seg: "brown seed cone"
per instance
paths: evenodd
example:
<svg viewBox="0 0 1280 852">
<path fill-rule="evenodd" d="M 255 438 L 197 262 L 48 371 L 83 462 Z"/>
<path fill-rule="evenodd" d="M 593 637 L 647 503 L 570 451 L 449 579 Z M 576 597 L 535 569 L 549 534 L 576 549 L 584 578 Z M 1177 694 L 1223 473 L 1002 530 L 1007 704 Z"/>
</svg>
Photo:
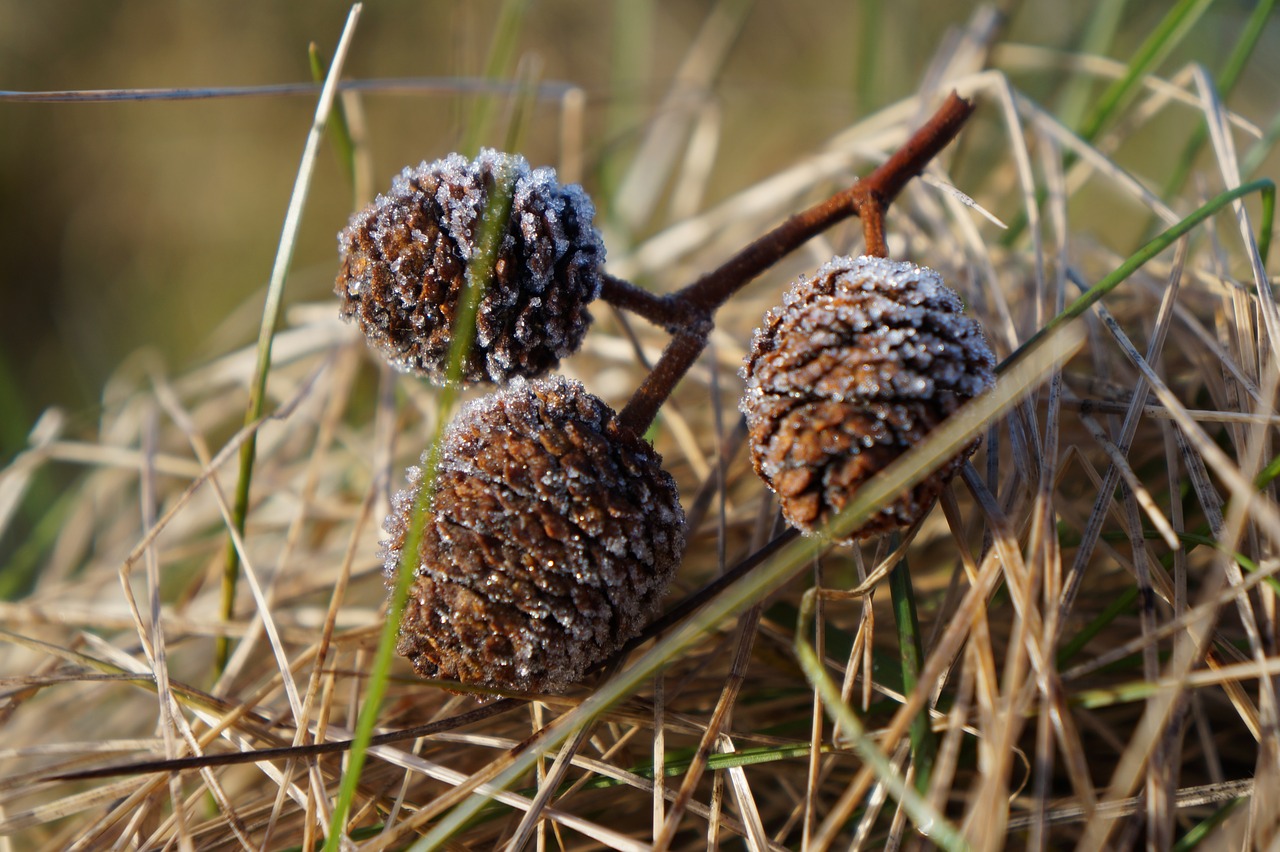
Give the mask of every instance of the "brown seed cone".
<svg viewBox="0 0 1280 852">
<path fill-rule="evenodd" d="M 875 257 L 837 257 L 819 270 L 814 278 L 797 281 L 756 332 L 742 373 L 748 385 L 740 407 L 747 418 L 754 469 L 778 495 L 784 516 L 794 527 L 811 534 L 847 505 L 860 486 L 921 439 L 962 404 L 994 385 L 994 358 L 977 321 L 962 315 L 962 302 L 932 269 Z M 844 541 L 852 541 L 911 524 L 923 514 L 978 445 L 976 441 L 907 493 L 881 511 Z"/>
<path fill-rule="evenodd" d="M 398 649 L 423 677 L 457 680 L 517 692 L 556 692 L 574 683 L 639 632 L 652 619 L 679 564 L 685 541 L 685 521 L 674 480 L 662 469 L 660 456 L 640 437 L 618 423 L 612 410 L 574 381 L 555 376 L 530 382 L 520 380 L 465 407 L 446 430 L 433 507 L 423 533 L 419 566 L 403 617 Z M 394 582 L 422 473 L 411 467 L 409 489 L 397 495 L 385 527 L 391 538 L 383 544 L 388 583 Z"/>
<path fill-rule="evenodd" d="M 478 308 L 475 338 L 463 364 L 463 383 L 504 382 L 514 376 L 540 376 L 578 348 L 591 319 L 586 307 L 599 293 L 605 249 L 593 223 L 594 207 L 580 186 L 559 184 L 551 168 L 530 169 L 524 158 L 484 149 L 473 162 L 456 153 L 397 175 L 389 192 L 354 217 L 338 237 L 342 267 L 335 284 L 344 319 L 357 322 L 371 344 L 397 369 L 421 374 L 438 383 L 444 383 L 454 322 L 468 279 L 468 267 L 486 208 L 499 179 L 514 180 L 512 206 L 493 273 Z"/>
</svg>

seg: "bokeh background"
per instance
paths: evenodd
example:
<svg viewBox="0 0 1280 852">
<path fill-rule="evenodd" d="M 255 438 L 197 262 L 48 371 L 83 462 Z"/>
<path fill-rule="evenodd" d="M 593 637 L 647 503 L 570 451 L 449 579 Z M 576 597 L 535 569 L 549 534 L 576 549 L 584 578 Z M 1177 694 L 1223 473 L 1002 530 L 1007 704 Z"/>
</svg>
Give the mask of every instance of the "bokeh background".
<svg viewBox="0 0 1280 852">
<path fill-rule="evenodd" d="M 57 405 L 91 431 L 106 379 L 134 353 L 147 349 L 176 373 L 255 339 L 264 291 L 315 100 L 314 93 L 191 100 L 93 103 L 0 103 L 0 462 L 18 452 L 41 411 Z M 722 134 L 705 200 L 708 205 L 792 162 L 856 119 L 913 91 L 946 35 L 978 9 L 976 0 L 825 2 L 818 0 L 615 0 L 611 3 L 534 0 L 523 17 L 517 53 L 540 59 L 540 80 L 580 85 L 586 93 L 582 182 L 605 198 L 611 164 L 625 161 L 682 69 L 682 62 L 712 14 L 727 16 L 725 59 L 701 97 L 719 112 Z M 27 92 L 77 89 L 254 86 L 309 81 L 307 43 L 331 56 L 349 4 L 327 0 L 303 4 L 178 2 L 157 4 L 63 0 L 0 0 L 0 90 Z M 467 78 L 482 74 L 501 3 L 368 0 L 347 65 L 347 78 Z M 363 96 L 375 188 L 404 166 L 457 148 L 476 96 L 462 84 Z M 1045 60 L 1088 44 L 1088 24 L 1110 16 L 1117 23 L 1105 53 L 1125 62 L 1172 4 L 1163 0 L 1098 0 L 1092 3 L 1005 0 L 1002 42 L 1041 50 Z M 287 303 L 327 299 L 336 267 L 335 235 L 353 208 L 350 184 L 331 151 L 322 154 L 285 297 Z M 1196 60 L 1217 73 L 1254 2 L 1210 2 L 1195 31 L 1159 68 L 1163 74 Z M 1280 24 L 1273 18 L 1229 105 L 1266 126 L 1280 101 Z M 1152 175 L 1182 150 L 1185 134 L 1163 134 L 1159 122 L 1132 137 L 1116 156 Z M 529 117 L 525 152 L 534 165 L 556 161 L 559 109 L 540 103 Z M 1014 84 L 1052 108 L 1079 112 L 1082 102 L 1064 103 L 1063 73 L 1023 71 Z M 644 222 L 617 239 L 643 237 Z"/>
</svg>

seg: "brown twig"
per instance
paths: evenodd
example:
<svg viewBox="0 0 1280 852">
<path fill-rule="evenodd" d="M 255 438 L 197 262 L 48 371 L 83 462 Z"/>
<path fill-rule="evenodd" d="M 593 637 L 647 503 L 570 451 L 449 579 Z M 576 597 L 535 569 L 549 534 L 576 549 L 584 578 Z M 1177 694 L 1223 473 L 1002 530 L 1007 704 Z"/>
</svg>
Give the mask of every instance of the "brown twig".
<svg viewBox="0 0 1280 852">
<path fill-rule="evenodd" d="M 619 421 L 640 435 L 647 430 L 658 410 L 670 395 L 675 386 L 700 355 L 707 342 L 709 329 L 699 328 L 692 330 L 681 330 L 676 333 L 646 378 L 633 394 L 630 400 L 618 416 Z"/>
<path fill-rule="evenodd" d="M 738 290 L 809 239 L 852 215 L 862 218 L 867 255 L 887 257 L 883 220 L 886 211 L 908 182 L 922 172 L 931 160 L 954 139 L 973 111 L 973 104 L 952 92 L 937 112 L 880 166 L 848 188 L 795 215 L 756 240 L 718 267 L 671 296 L 657 296 L 613 276 L 606 276 L 600 297 L 619 307 L 631 310 L 676 335 L 620 415 L 621 422 L 638 432 L 645 431 L 663 403 L 705 347 L 710 332 L 712 314 Z"/>
<path fill-rule="evenodd" d="M 686 317 L 687 311 L 684 306 L 675 296 L 655 294 L 629 282 L 606 273 L 602 278 L 600 298 L 614 307 L 630 311 L 673 333 L 677 330 L 686 326 Z"/>
</svg>

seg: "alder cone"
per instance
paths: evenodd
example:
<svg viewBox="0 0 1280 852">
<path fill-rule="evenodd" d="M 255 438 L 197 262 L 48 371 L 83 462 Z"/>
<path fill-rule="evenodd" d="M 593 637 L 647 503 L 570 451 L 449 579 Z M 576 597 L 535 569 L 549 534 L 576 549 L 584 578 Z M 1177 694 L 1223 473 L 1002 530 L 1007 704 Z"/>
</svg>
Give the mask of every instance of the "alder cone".
<svg viewBox="0 0 1280 852">
<path fill-rule="evenodd" d="M 434 501 L 421 541 L 419 565 L 402 620 L 398 649 L 423 677 L 457 680 L 513 692 L 556 692 L 570 685 L 640 632 L 654 616 L 680 561 L 685 541 L 685 521 L 674 480 L 662 469 L 660 456 L 639 436 L 619 424 L 612 410 L 576 382 L 558 376 L 532 381 L 520 380 L 465 407 L 446 430 Z M 393 584 L 423 472 L 410 468 L 410 488 L 396 496 L 385 528 L 392 538 L 383 544 L 388 584 Z"/>
<path fill-rule="evenodd" d="M 962 314 L 963 303 L 932 269 L 874 257 L 837 257 L 819 269 L 815 277 L 797 280 L 756 332 L 742 373 L 748 385 L 740 407 L 746 416 L 754 469 L 778 495 L 784 517 L 802 532 L 813 533 L 848 504 L 860 486 L 916 443 L 969 399 L 989 389 L 994 384 L 994 358 L 978 322 Z M 913 523 L 925 512 L 978 445 L 976 440 L 926 479 L 872 517 L 843 541 L 857 540 Z"/>
<path fill-rule="evenodd" d="M 464 359 L 461 381 L 502 383 L 515 376 L 531 377 L 544 373 L 577 350 L 591 320 L 586 305 L 598 296 L 605 253 L 603 243 L 593 224 L 594 208 L 584 191 L 576 185 L 560 185 L 552 168 L 531 169 L 523 158 L 486 149 L 473 162 L 458 154 L 405 170 L 394 179 L 391 190 L 355 216 L 338 237 L 342 267 L 335 283 L 343 318 L 357 323 L 370 343 L 395 367 L 444 384 L 455 321 L 470 274 L 468 267 L 480 235 L 481 218 L 491 206 L 499 180 L 512 186 L 511 212 L 503 230 L 494 270 L 477 309 L 475 337 Z"/>
</svg>

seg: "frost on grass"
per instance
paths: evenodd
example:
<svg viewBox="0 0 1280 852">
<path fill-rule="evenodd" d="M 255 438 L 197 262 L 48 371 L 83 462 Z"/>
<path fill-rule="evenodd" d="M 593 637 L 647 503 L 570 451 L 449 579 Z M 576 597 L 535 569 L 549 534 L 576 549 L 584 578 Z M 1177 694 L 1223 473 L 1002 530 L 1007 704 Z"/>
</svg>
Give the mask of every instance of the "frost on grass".
<svg viewBox="0 0 1280 852">
<path fill-rule="evenodd" d="M 846 506 L 861 485 L 915 444 L 962 404 L 994 385 L 994 358 L 978 322 L 962 314 L 963 304 L 934 271 L 908 263 L 868 257 L 838 257 L 821 267 L 814 277 L 797 280 L 755 333 L 743 374 L 748 384 L 741 405 L 749 426 L 753 466 L 779 497 L 785 517 L 799 529 L 812 533 Z M 852 538 L 862 538 L 915 522 L 977 446 L 976 441 L 897 501 L 873 516 Z"/>
<path fill-rule="evenodd" d="M 552 168 L 531 169 L 523 158 L 486 149 L 473 161 L 457 154 L 404 171 L 394 179 L 391 190 L 355 216 L 338 237 L 342 268 L 335 285 L 344 319 L 358 323 L 372 346 L 397 368 L 444 383 L 456 316 L 472 273 L 468 266 L 474 255 L 482 221 L 499 181 L 512 181 L 512 210 L 502 233 L 495 266 L 478 309 L 475 337 L 463 365 L 462 382 L 503 382 L 515 376 L 532 377 L 546 372 L 578 348 L 591 320 L 586 305 L 598 296 L 605 247 L 593 224 L 594 206 L 580 186 L 559 184 Z"/>
<path fill-rule="evenodd" d="M 518 692 L 563 690 L 637 634 L 655 615 L 684 550 L 685 521 L 673 479 L 662 469 L 660 456 L 639 436 L 618 424 L 611 409 L 577 383 L 560 376 L 528 382 L 517 378 L 506 389 L 481 398 L 462 409 L 446 431 L 433 508 L 423 534 L 418 568 L 402 622 L 399 650 L 423 677 L 459 680 Z M 388 582 L 394 581 L 422 473 L 411 467 L 409 489 L 397 495 L 385 527 L 391 538 L 383 545 Z"/>
</svg>

